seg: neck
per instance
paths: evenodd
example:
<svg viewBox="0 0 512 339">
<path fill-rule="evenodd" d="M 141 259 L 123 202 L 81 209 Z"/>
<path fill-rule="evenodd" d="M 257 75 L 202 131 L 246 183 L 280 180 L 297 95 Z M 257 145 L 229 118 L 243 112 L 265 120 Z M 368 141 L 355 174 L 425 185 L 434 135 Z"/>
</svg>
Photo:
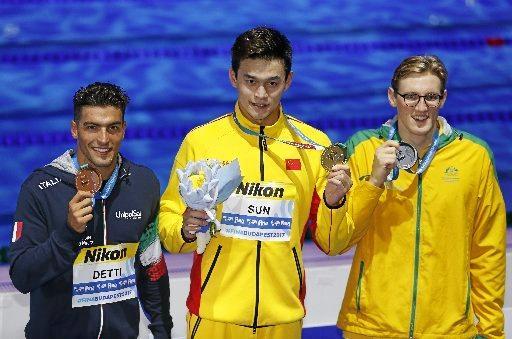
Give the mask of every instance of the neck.
<svg viewBox="0 0 512 339">
<path fill-rule="evenodd" d="M 111 176 L 115 168 L 115 164 L 114 162 L 113 166 L 99 168 L 95 167 L 100 173 L 102 177 L 102 180 L 108 180 Z"/>
<path fill-rule="evenodd" d="M 438 127 L 436 126 L 430 131 L 426 134 L 422 135 L 413 134 L 408 131 L 403 125 L 402 127 L 399 121 L 398 126 L 398 132 L 400 136 L 403 141 L 410 144 L 415 147 L 421 157 L 432 143 L 434 133 Z"/>
<path fill-rule="evenodd" d="M 110 165 L 106 167 L 97 167 L 90 163 L 86 161 L 86 159 L 79 153 L 77 153 L 77 159 L 80 166 L 84 164 L 88 164 L 90 167 L 94 167 L 101 174 L 102 180 L 108 180 L 112 174 L 117 164 L 117 159 L 118 155 L 117 154 L 114 158 L 115 160 Z"/>
<path fill-rule="evenodd" d="M 274 124 L 278 121 L 280 114 L 280 110 L 279 106 L 278 106 L 275 111 L 271 113 L 267 116 L 265 118 L 258 120 L 259 119 L 254 119 L 251 115 L 247 113 L 240 106 L 240 111 L 244 117 L 250 121 L 252 123 L 261 126 L 270 126 Z"/>
</svg>

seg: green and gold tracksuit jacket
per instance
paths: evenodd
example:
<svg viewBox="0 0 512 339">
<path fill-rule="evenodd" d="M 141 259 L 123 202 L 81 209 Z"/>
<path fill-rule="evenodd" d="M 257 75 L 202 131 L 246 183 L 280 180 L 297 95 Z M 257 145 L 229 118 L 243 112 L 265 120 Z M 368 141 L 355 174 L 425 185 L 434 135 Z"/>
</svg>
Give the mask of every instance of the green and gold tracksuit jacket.
<svg viewBox="0 0 512 339">
<path fill-rule="evenodd" d="M 467 133 L 452 129 L 444 118 L 439 117 L 439 147 L 426 171 L 419 175 L 400 170 L 398 180 L 387 182 L 382 190 L 367 182 L 376 150 L 388 137 L 389 125 L 383 125 L 380 129 L 360 131 L 348 140 L 349 162 L 354 183 L 351 194 L 357 201 L 359 214 L 351 215 L 356 227 L 368 226 L 368 231 L 358 242 L 337 326 L 346 331 L 369 336 L 423 338 L 469 338 L 480 335 L 490 338 L 504 338 L 504 320 L 502 309 L 504 301 L 506 236 L 506 222 L 504 201 L 497 180 L 492 154 L 485 142 Z"/>
<path fill-rule="evenodd" d="M 170 252 L 179 253 L 195 251 L 196 243 L 185 243 L 180 232 L 182 227 L 182 215 L 186 208 L 178 191 L 179 180 L 175 170 L 185 167 L 188 162 L 206 159 L 216 159 L 226 163 L 239 159 L 243 181 L 231 196 L 217 209 L 217 215 L 222 224 L 222 232 L 211 239 L 203 254 L 195 253 L 191 273 L 191 282 L 187 305 L 190 312 L 206 319 L 256 328 L 297 321 L 304 317 L 305 279 L 301 248 L 307 228 L 310 228 L 314 239 L 325 253 L 334 253 L 347 245 L 355 231 L 346 217 L 346 206 L 330 210 L 322 199 L 327 173 L 321 166 L 320 151 L 300 149 L 271 139 L 245 133 L 235 121 L 231 113 L 192 130 L 185 138 L 175 159 L 168 185 L 162 197 L 159 218 L 159 234 L 164 245 Z M 320 145 L 329 145 L 330 141 L 326 135 L 310 126 L 280 112 L 279 120 L 271 126 L 261 126 L 253 124 L 242 115 L 237 104 L 235 113 L 240 125 L 256 133 L 279 139 L 304 143 L 290 126 L 291 123 L 305 135 Z"/>
</svg>

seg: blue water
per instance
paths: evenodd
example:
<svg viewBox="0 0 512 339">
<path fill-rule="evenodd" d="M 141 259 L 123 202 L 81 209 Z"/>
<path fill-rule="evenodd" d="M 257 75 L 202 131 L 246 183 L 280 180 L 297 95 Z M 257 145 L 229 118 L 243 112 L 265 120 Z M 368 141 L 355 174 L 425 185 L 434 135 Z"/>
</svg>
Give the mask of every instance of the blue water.
<svg viewBox="0 0 512 339">
<path fill-rule="evenodd" d="M 508 146 L 512 130 L 512 4 L 508 1 L 415 1 L 391 3 L 385 0 L 359 1 L 198 1 L 115 1 L 46 0 L 18 1 L 0 0 L 0 145 L 0 158 L 4 159 L 0 179 L 0 246 L 8 243 L 12 217 L 20 185 L 32 170 L 46 163 L 74 145 L 68 131 L 72 114 L 72 96 L 79 87 L 94 81 L 112 81 L 124 87 L 132 99 L 126 116 L 129 133 L 121 151 L 138 163 L 143 163 L 155 170 L 164 189 L 174 156 L 185 133 L 194 126 L 231 110 L 235 99 L 235 93 L 228 80 L 227 71 L 230 65 L 229 48 L 239 32 L 260 24 L 272 25 L 286 33 L 294 46 L 294 81 L 283 100 L 286 111 L 325 130 L 333 140 L 344 140 L 358 129 L 375 127 L 394 113 L 387 103 L 386 92 L 393 70 L 403 58 L 412 54 L 436 53 L 444 60 L 449 71 L 448 100 L 442 112 L 455 127 L 466 130 L 487 140 L 495 154 L 498 173 L 507 205 L 512 207 L 512 148 Z"/>
</svg>

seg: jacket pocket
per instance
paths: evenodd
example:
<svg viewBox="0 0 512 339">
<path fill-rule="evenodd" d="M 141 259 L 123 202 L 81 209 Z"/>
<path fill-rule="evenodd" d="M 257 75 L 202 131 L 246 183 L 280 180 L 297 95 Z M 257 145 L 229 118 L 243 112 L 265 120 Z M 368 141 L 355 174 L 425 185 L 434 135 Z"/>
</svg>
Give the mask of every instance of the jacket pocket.
<svg viewBox="0 0 512 339">
<path fill-rule="evenodd" d="M 214 258 L 203 283 L 201 286 L 201 292 L 203 292 L 210 278 L 214 268 L 216 264 L 221 251 L 222 247 L 223 246 L 219 245 L 216 251 Z"/>
<path fill-rule="evenodd" d="M 359 269 L 359 273 L 357 287 L 355 292 L 356 304 L 356 309 L 358 313 L 360 310 L 360 302 L 362 286 L 362 281 L 364 273 L 364 265 L 365 267 L 364 261 L 360 261 Z"/>
<path fill-rule="evenodd" d="M 297 247 L 293 247 L 292 249 L 294 257 L 295 263 L 299 281 L 299 296 L 302 295 L 303 281 L 302 269 L 300 263 L 296 248 Z"/>
</svg>

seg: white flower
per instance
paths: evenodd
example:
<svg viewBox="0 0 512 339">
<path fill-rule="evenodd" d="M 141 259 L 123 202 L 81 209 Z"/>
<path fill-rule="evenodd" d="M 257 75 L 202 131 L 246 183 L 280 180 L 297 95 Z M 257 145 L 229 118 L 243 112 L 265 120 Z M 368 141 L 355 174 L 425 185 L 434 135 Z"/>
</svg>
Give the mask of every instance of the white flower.
<svg viewBox="0 0 512 339">
<path fill-rule="evenodd" d="M 208 221 L 214 223 L 215 231 L 220 231 L 221 223 L 217 220 L 215 206 L 226 200 L 242 180 L 238 160 L 235 160 L 231 163 L 223 167 L 217 159 L 204 161 L 189 162 L 183 170 L 177 169 L 179 181 L 179 191 L 186 205 L 192 209 L 205 211 L 209 217 Z M 209 227 L 203 227 L 197 234 L 197 252 L 202 254 L 210 240 L 210 236 Z M 223 193 L 219 198 L 219 192 Z"/>
</svg>

